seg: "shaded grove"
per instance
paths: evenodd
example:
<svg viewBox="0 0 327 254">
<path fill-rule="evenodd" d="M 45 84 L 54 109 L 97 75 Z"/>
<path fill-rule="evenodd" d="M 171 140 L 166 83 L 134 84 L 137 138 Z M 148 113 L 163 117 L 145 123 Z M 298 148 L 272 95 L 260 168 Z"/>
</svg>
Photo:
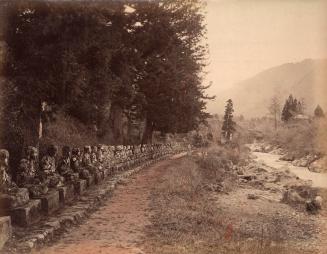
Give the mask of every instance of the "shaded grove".
<svg viewBox="0 0 327 254">
<path fill-rule="evenodd" d="M 195 128 L 209 116 L 205 111 L 205 100 L 210 99 L 205 93 L 202 74 L 206 61 L 207 46 L 202 41 L 206 37 L 202 1 L 173 1 L 167 0 L 152 2 L 130 2 L 126 4 L 114 1 L 86 3 L 31 1 L 10 1 L 1 3 L 1 52 L 2 56 L 1 69 L 1 143 L 14 157 L 20 155 L 25 146 L 54 142 L 63 142 L 83 145 L 99 142 L 115 144 L 135 144 L 151 142 L 154 131 L 161 134 L 186 132 Z"/>
</svg>

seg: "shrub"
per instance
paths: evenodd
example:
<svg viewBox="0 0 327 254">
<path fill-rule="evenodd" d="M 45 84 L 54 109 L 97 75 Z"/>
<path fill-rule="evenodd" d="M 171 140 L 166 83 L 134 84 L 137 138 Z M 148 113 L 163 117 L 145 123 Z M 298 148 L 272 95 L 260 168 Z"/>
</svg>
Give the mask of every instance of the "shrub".
<svg viewBox="0 0 327 254">
<path fill-rule="evenodd" d="M 44 136 L 41 140 L 40 145 L 40 152 L 42 156 L 46 148 L 50 144 L 54 144 L 60 147 L 67 145 L 73 147 L 82 147 L 86 145 L 94 145 L 100 143 L 96 136 L 95 132 L 82 123 L 76 119 L 72 117 L 68 116 L 63 113 L 59 113 L 56 117 L 56 121 L 52 122 L 48 125 L 45 125 Z"/>
<path fill-rule="evenodd" d="M 276 131 L 271 123 L 264 122 L 260 123 L 256 126 L 256 130 L 257 130 L 264 134 L 264 141 L 270 144 L 280 147 L 289 152 L 296 158 L 299 158 L 309 154 L 315 154 L 324 153 L 327 148 L 327 134 L 326 130 L 327 126 L 326 120 L 321 120 L 317 119 L 312 121 L 293 121 L 289 123 L 280 125 Z"/>
</svg>

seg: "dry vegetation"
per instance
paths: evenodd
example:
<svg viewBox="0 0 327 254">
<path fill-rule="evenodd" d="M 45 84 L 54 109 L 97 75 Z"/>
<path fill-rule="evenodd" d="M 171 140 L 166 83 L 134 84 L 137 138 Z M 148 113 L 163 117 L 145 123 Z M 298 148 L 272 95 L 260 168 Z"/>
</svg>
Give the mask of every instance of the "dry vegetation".
<svg viewBox="0 0 327 254">
<path fill-rule="evenodd" d="M 265 142 L 272 145 L 280 147 L 287 151 L 291 152 L 295 158 L 300 158 L 307 155 L 312 154 L 325 154 L 327 150 L 327 123 L 326 119 L 313 119 L 309 121 L 294 121 L 286 124 L 281 122 L 275 131 L 273 122 L 269 119 L 260 119 L 255 122 L 253 126 L 255 130 L 260 132 L 263 136 Z"/>
<path fill-rule="evenodd" d="M 292 250 L 288 245 L 278 242 L 280 231 L 283 230 L 283 225 L 273 220 L 269 222 L 271 227 L 270 234 L 265 236 L 263 232 L 256 232 L 252 235 L 247 235 L 241 231 L 236 231 L 233 227 L 233 222 L 222 210 L 215 202 L 213 195 L 227 195 L 223 198 L 229 198 L 228 193 L 236 189 L 238 184 L 237 177 L 231 168 L 238 162 L 243 160 L 240 155 L 229 149 L 215 147 L 196 155 L 190 156 L 179 161 L 179 164 L 168 168 L 166 176 L 152 194 L 152 207 L 154 213 L 151 219 L 153 224 L 147 228 L 146 253 L 169 254 L 198 253 L 202 254 L 217 253 L 275 254 L 280 253 L 298 253 L 298 250 Z"/>
<path fill-rule="evenodd" d="M 94 145 L 99 143 L 94 131 L 93 132 L 80 122 L 72 117 L 59 113 L 56 117 L 56 121 L 53 122 L 44 126 L 44 136 L 41 140 L 41 154 L 45 151 L 46 147 L 50 144 L 55 144 L 61 147 L 61 146 L 68 145 L 76 147 L 82 147 L 85 145 Z"/>
</svg>

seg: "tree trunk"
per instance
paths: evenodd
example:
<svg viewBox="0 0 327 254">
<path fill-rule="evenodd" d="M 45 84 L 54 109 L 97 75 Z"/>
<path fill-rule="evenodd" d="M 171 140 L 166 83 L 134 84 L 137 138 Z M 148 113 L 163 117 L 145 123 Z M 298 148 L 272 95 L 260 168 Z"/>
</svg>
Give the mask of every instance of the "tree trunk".
<svg viewBox="0 0 327 254">
<path fill-rule="evenodd" d="M 146 120 L 146 124 L 143 135 L 142 140 L 142 146 L 143 144 L 152 143 L 153 129 L 154 125 L 153 127 L 153 122 L 149 120 Z"/>
</svg>

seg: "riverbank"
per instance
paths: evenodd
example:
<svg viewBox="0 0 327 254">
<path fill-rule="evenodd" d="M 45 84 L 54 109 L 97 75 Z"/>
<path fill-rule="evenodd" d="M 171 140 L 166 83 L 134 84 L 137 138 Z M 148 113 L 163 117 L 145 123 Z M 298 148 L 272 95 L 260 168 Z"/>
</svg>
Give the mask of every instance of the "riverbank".
<svg viewBox="0 0 327 254">
<path fill-rule="evenodd" d="M 247 146 L 255 153 L 262 153 L 267 154 L 276 155 L 276 158 L 272 158 L 276 161 L 277 160 L 281 161 L 290 162 L 294 166 L 300 168 L 306 168 L 310 171 L 316 173 L 327 173 L 327 157 L 320 153 L 310 153 L 306 155 L 302 156 L 295 156 L 293 152 L 289 150 L 282 149 L 281 147 L 268 144 L 264 143 L 253 143 Z"/>
<path fill-rule="evenodd" d="M 300 179 L 288 170 L 276 170 L 253 158 L 245 165 L 234 165 L 230 167 L 212 167 L 208 170 L 202 166 L 215 165 L 214 161 L 198 164 L 199 160 L 213 160 L 209 150 L 205 155 L 201 154 L 201 159 L 195 154 L 181 160 L 174 168 L 169 168 L 157 188 L 153 190 L 151 196 L 152 212 L 151 225 L 147 226 L 145 245 L 146 253 L 168 253 L 172 254 L 195 253 L 205 254 L 214 253 L 273 254 L 306 253 L 324 253 L 320 244 L 322 237 L 322 225 L 325 218 L 323 214 L 311 215 L 305 210 L 305 202 L 300 204 L 290 204 L 283 201 L 284 193 L 296 186 L 310 191 L 310 182 Z M 210 172 L 210 178 L 204 175 Z"/>
<path fill-rule="evenodd" d="M 323 201 L 320 212 L 315 216 L 317 237 L 314 244 L 319 253 L 324 253 L 327 248 L 327 225 L 326 221 L 327 215 L 327 208 L 326 204 L 327 196 L 327 173 L 314 172 L 307 167 L 294 166 L 294 161 L 285 161 L 282 157 L 286 155 L 279 149 L 272 149 L 263 144 L 261 147 L 267 147 L 268 152 L 258 152 L 258 144 L 248 146 L 252 149 L 252 157 L 254 161 L 260 165 L 265 165 L 267 169 L 274 173 L 285 172 L 292 174 L 294 180 L 294 175 L 299 182 L 295 185 L 289 183 L 283 186 L 286 187 L 285 193 L 290 193 L 289 190 L 296 190 L 293 193 L 297 194 L 302 191 L 302 197 L 298 195 L 294 197 L 296 198 L 300 197 L 300 200 L 295 200 L 298 205 L 297 207 L 301 206 L 306 200 L 305 198 L 310 191 L 312 195 L 321 196 Z"/>
</svg>

